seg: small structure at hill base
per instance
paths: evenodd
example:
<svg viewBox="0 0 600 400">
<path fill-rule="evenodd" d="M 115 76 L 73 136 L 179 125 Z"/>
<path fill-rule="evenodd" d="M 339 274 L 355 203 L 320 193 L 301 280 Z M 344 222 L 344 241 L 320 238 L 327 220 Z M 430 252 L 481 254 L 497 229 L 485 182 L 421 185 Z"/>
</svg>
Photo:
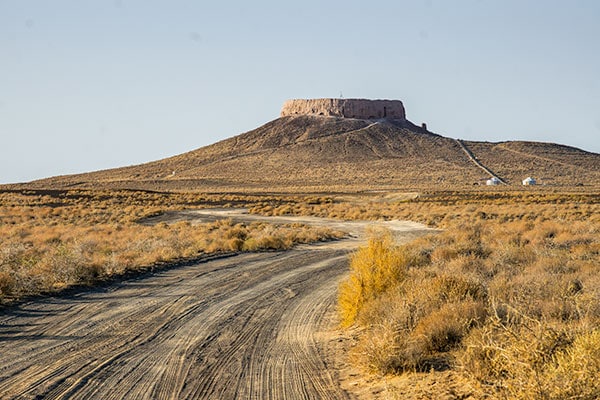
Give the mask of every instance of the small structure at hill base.
<svg viewBox="0 0 600 400">
<path fill-rule="evenodd" d="M 527 185 L 525 186 L 532 185 L 536 185 L 537 183 L 535 179 L 531 177 L 528 177 L 522 181 L 522 185 Z"/>
<path fill-rule="evenodd" d="M 499 185 L 501 183 L 500 179 L 494 176 L 486 181 L 486 185 L 491 186 L 495 185 Z"/>
<path fill-rule="evenodd" d="M 283 106 L 280 115 L 282 117 L 290 116 L 307 115 L 332 116 L 345 118 L 368 119 L 388 119 L 405 120 L 405 110 L 402 102 L 398 100 L 383 100 L 322 98 L 324 99 L 299 99 L 287 100 Z"/>
</svg>

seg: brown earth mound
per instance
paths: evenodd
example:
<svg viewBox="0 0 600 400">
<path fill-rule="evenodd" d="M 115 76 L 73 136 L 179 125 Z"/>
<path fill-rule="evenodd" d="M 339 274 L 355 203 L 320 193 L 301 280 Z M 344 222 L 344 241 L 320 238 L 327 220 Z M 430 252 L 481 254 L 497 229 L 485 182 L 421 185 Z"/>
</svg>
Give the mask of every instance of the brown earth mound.
<svg viewBox="0 0 600 400">
<path fill-rule="evenodd" d="M 184 154 L 140 165 L 82 174 L 55 177 L 29 183 L 26 187 L 41 188 L 122 188 L 137 189 L 222 191 L 226 190 L 277 191 L 363 190 L 401 188 L 457 188 L 483 184 L 491 177 L 471 159 L 456 140 L 431 133 L 405 120 L 368 120 L 321 116 L 300 115 L 278 118 L 254 130 Z M 514 142 L 493 143 L 462 141 L 465 146 L 481 164 L 512 186 L 520 186 L 522 179 L 532 175 L 541 184 L 556 186 L 600 185 L 600 155 L 565 146 L 546 143 Z"/>
</svg>

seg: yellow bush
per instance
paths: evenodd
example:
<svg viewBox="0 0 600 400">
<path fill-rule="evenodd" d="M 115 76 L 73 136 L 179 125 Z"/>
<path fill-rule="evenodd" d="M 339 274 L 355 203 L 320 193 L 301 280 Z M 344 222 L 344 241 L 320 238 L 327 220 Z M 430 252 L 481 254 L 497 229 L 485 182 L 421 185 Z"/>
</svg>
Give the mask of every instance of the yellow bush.
<svg viewBox="0 0 600 400">
<path fill-rule="evenodd" d="M 367 246 L 359 248 L 351 257 L 350 264 L 350 276 L 340 284 L 338 297 L 341 317 L 343 327 L 352 325 L 365 302 L 382 294 L 390 287 L 403 280 L 407 272 L 409 260 L 404 248 L 394 245 L 390 232 L 379 232 L 369 239 Z"/>
</svg>

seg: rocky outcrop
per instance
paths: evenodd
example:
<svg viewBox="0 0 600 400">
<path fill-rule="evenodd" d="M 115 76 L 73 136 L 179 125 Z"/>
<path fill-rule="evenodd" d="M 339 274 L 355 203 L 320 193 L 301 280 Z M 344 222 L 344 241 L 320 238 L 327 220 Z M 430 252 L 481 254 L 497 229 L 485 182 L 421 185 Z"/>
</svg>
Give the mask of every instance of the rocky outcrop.
<svg viewBox="0 0 600 400">
<path fill-rule="evenodd" d="M 311 115 L 334 116 L 338 117 L 362 119 L 405 119 L 405 111 L 402 102 L 398 100 L 341 99 L 327 98 L 322 99 L 299 99 L 289 100 L 285 102 L 281 111 L 281 116 Z"/>
</svg>

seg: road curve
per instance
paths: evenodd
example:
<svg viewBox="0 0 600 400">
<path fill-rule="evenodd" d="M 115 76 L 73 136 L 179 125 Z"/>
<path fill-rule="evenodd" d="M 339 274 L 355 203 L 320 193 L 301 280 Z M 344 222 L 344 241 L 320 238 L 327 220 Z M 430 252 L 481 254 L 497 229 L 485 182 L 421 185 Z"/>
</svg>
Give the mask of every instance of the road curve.
<svg viewBox="0 0 600 400">
<path fill-rule="evenodd" d="M 299 247 L 286 252 L 246 253 L 171 269 L 145 277 L 69 296 L 37 300 L 12 308 L 0 315 L 0 399 L 90 399 L 343 399 L 352 398 L 341 387 L 325 356 L 331 343 L 322 339 L 321 333 L 332 329 L 331 315 L 334 311 L 337 285 L 347 270 L 348 246 L 315 245 Z"/>
</svg>

